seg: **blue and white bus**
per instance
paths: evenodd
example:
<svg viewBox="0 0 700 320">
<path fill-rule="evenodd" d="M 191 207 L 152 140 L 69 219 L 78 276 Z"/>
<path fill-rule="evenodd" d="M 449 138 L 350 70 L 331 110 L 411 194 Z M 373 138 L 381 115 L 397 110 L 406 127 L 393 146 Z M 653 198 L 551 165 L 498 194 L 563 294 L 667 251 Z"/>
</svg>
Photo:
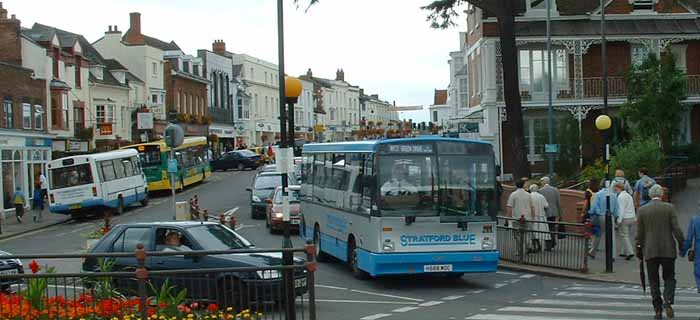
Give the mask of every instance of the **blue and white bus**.
<svg viewBox="0 0 700 320">
<path fill-rule="evenodd" d="M 356 277 L 428 273 L 444 274 L 450 277 L 460 277 L 467 272 L 493 272 L 497 269 L 499 257 L 496 241 L 496 219 L 498 207 L 494 153 L 491 144 L 460 139 L 429 136 L 425 137 L 369 141 L 308 144 L 303 146 L 301 195 L 302 217 L 302 237 L 315 243 L 319 260 L 332 256 L 347 263 Z"/>
<path fill-rule="evenodd" d="M 85 213 L 98 211 L 107 208 L 115 209 L 117 214 L 122 213 L 126 207 L 138 202 L 145 206 L 148 202 L 148 186 L 139 159 L 137 150 L 131 149 L 125 149 L 101 153 L 73 156 L 54 160 L 48 164 L 49 174 L 49 188 L 48 193 L 51 212 L 70 215 L 75 218 L 79 218 Z"/>
</svg>

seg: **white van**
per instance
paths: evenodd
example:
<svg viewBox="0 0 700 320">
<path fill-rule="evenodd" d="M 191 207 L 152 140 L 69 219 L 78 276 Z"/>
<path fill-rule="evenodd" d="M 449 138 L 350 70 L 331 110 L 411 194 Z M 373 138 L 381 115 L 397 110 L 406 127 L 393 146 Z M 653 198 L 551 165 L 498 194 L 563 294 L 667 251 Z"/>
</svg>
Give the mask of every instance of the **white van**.
<svg viewBox="0 0 700 320">
<path fill-rule="evenodd" d="M 117 214 L 124 212 L 124 208 L 136 202 L 140 202 L 144 207 L 148 202 L 148 191 L 147 182 L 141 167 L 137 151 L 133 149 L 126 149 L 108 152 L 67 157 L 52 161 L 48 164 L 49 178 L 49 188 L 48 193 L 51 213 L 70 214 L 73 218 L 81 217 L 84 213 L 100 211 L 106 208 L 113 208 Z"/>
</svg>

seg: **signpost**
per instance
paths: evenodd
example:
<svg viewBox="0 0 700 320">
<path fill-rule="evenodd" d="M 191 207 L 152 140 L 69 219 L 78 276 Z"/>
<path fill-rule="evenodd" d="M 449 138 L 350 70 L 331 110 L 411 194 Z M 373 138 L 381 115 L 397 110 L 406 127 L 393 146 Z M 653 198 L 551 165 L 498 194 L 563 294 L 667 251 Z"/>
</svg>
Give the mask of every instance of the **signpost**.
<svg viewBox="0 0 700 320">
<path fill-rule="evenodd" d="M 173 220 L 176 220 L 176 209 L 175 186 L 175 177 L 178 170 L 177 160 L 175 158 L 175 148 L 181 146 L 184 140 L 184 133 L 183 129 L 179 125 L 173 124 L 169 124 L 164 131 L 164 139 L 165 143 L 170 149 L 168 163 L 168 171 L 170 176 L 170 180 L 172 200 Z"/>
</svg>

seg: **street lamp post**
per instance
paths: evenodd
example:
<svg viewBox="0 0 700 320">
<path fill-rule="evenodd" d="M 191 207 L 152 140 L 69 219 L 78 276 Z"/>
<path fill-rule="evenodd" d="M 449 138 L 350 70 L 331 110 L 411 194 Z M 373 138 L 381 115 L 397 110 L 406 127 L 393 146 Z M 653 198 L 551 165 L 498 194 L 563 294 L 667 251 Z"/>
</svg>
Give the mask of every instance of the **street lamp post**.
<svg viewBox="0 0 700 320">
<path fill-rule="evenodd" d="M 603 132 L 605 139 L 604 149 L 605 169 L 606 204 L 605 225 L 605 240 L 606 254 L 605 256 L 606 272 L 610 273 L 613 272 L 613 237 L 612 233 L 613 229 L 612 222 L 612 215 L 610 201 L 610 192 L 611 187 L 609 178 L 609 148 L 607 134 L 606 130 L 610 129 L 612 122 L 611 118 L 608 115 L 604 114 L 596 117 L 595 124 L 597 129 Z"/>
</svg>

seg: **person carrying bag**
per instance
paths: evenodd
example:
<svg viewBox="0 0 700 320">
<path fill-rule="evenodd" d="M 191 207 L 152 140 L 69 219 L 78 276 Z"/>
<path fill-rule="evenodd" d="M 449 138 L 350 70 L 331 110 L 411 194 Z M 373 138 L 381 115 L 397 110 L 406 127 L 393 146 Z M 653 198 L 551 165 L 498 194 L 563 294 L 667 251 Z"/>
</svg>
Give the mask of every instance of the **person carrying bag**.
<svg viewBox="0 0 700 320">
<path fill-rule="evenodd" d="M 700 253 L 700 208 L 698 212 L 691 220 L 688 229 L 687 235 L 680 253 L 681 257 L 685 256 L 687 254 L 688 261 L 694 263 L 694 274 L 696 286 L 699 294 L 700 292 L 700 258 L 696 256 Z M 700 207 L 700 201 L 697 205 Z"/>
</svg>

